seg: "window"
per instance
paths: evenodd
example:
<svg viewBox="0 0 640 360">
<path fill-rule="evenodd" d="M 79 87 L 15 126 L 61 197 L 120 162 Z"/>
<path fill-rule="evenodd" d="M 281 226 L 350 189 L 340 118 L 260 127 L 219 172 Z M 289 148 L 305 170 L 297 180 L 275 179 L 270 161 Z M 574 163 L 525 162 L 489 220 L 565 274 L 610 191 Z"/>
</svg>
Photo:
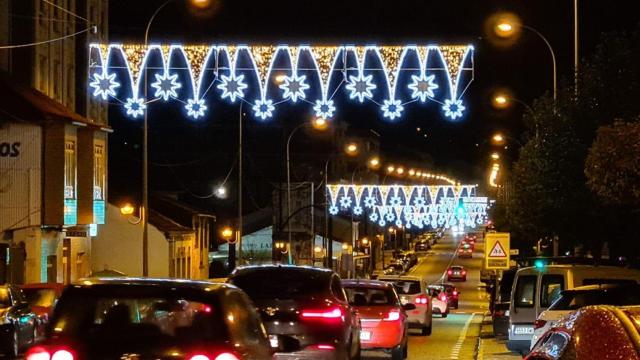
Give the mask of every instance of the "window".
<svg viewBox="0 0 640 360">
<path fill-rule="evenodd" d="M 252 300 L 261 299 L 288 299 L 307 298 L 313 295 L 325 293 L 329 286 L 329 279 L 327 275 L 323 273 L 315 271 L 300 271 L 297 269 L 289 269 L 284 267 L 271 270 L 242 272 L 230 278 L 229 281 L 234 285 L 242 289 Z"/>
<path fill-rule="evenodd" d="M 417 294 L 421 293 L 421 287 L 419 281 L 404 280 L 397 280 L 395 281 L 391 281 L 395 288 L 397 293 L 400 295 L 410 295 Z M 381 280 L 384 281 L 389 281 L 387 280 Z"/>
<path fill-rule="evenodd" d="M 547 308 L 556 300 L 560 297 L 561 292 L 564 288 L 564 275 L 543 275 L 541 285 L 541 302 L 540 306 L 543 308 Z"/>
<path fill-rule="evenodd" d="M 527 275 L 518 277 L 517 282 L 515 294 L 514 301 L 516 307 L 534 307 L 534 301 L 536 294 L 536 287 L 537 275 Z"/>
<path fill-rule="evenodd" d="M 104 146 L 101 144 L 96 144 L 94 147 L 94 197 L 93 195 L 94 200 L 103 200 L 105 199 L 104 195 L 106 178 L 105 169 Z"/>
<path fill-rule="evenodd" d="M 227 297 L 223 298 L 223 302 L 225 310 L 226 318 L 228 322 L 230 335 L 234 343 L 238 344 L 242 347 L 249 347 L 267 344 L 266 332 L 256 312 L 251 309 L 252 305 L 248 298 L 239 291 L 230 292 Z"/>
<path fill-rule="evenodd" d="M 64 182 L 65 186 L 64 191 L 64 199 L 74 199 L 76 198 L 75 194 L 76 178 L 77 169 L 76 164 L 76 144 L 74 140 L 65 140 L 65 171 Z"/>
<path fill-rule="evenodd" d="M 335 297 L 342 301 L 347 301 L 343 288 L 342 288 L 340 280 L 336 277 L 334 276 L 332 279 L 331 286 L 331 290 Z"/>
<path fill-rule="evenodd" d="M 345 287 L 344 289 L 350 304 L 354 306 L 388 306 L 397 305 L 399 301 L 397 296 L 390 287 L 386 289 L 382 288 L 371 288 L 360 286 L 355 286 L 351 287 Z"/>
</svg>

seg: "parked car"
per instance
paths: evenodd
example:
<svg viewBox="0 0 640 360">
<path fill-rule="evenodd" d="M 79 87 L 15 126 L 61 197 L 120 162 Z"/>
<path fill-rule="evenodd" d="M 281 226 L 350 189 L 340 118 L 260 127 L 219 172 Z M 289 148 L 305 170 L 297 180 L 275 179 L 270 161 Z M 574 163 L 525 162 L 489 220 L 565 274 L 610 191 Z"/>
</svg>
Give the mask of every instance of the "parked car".
<svg viewBox="0 0 640 360">
<path fill-rule="evenodd" d="M 428 240 L 422 240 L 424 241 L 420 241 L 415 244 L 415 250 L 416 252 L 420 251 L 422 252 L 427 251 L 431 249 L 431 246 Z"/>
<path fill-rule="evenodd" d="M 640 359 L 638 340 L 640 336 L 637 324 L 640 322 L 640 307 L 617 307 L 602 305 L 583 307 L 575 312 L 567 315 L 541 337 L 525 359 L 530 360 L 589 360 L 594 359 L 603 360 L 626 359 L 624 360 Z"/>
<path fill-rule="evenodd" d="M 450 308 L 453 308 L 458 309 L 459 305 L 459 300 L 460 292 L 455 286 L 455 285 L 448 283 L 444 283 L 440 285 L 442 285 L 444 289 L 444 293 L 446 294 L 447 298 L 447 303 Z"/>
<path fill-rule="evenodd" d="M 517 271 L 512 289 L 512 293 L 509 310 L 509 324 L 507 348 L 512 351 L 527 353 L 530 349 L 531 340 L 534 333 L 534 323 L 540 313 L 547 309 L 560 296 L 561 291 L 572 289 L 579 286 L 612 283 L 637 283 L 640 279 L 640 270 L 608 266 L 578 265 L 569 264 L 559 265 L 548 265 L 540 264 L 536 266 L 522 268 Z"/>
<path fill-rule="evenodd" d="M 450 266 L 447 270 L 447 281 L 466 281 L 466 278 L 467 272 L 463 266 L 457 265 L 452 265 L 454 266 Z"/>
<path fill-rule="evenodd" d="M 279 265 L 262 265 L 236 268 L 227 280 L 245 291 L 258 309 L 267 330 L 272 347 L 277 348 L 276 358 L 358 359 L 360 355 L 360 320 L 348 302 L 339 277 L 332 270 L 303 266 Z"/>
<path fill-rule="evenodd" d="M 494 299 L 492 315 L 494 336 L 507 336 L 509 327 L 509 310 L 512 288 L 513 283 L 517 269 L 509 269 L 502 272 L 501 278 L 496 281 L 496 285 L 494 291 Z"/>
<path fill-rule="evenodd" d="M 20 286 L 25 296 L 27 302 L 36 315 L 37 316 L 38 334 L 44 334 L 44 329 L 48 322 L 54 306 L 61 295 L 65 285 L 58 283 L 35 283 Z"/>
<path fill-rule="evenodd" d="M 448 301 L 444 288 L 440 285 L 428 285 L 428 292 L 430 299 L 431 297 L 432 305 L 432 310 L 433 314 L 441 315 L 442 318 L 446 318 L 449 313 L 449 309 Z"/>
<path fill-rule="evenodd" d="M 384 269 L 383 274 L 386 275 L 400 275 L 405 273 L 405 265 L 402 263 L 394 263 L 387 265 Z"/>
<path fill-rule="evenodd" d="M 235 286 L 201 281 L 128 278 L 98 278 L 86 279 L 65 289 L 54 310 L 49 329 L 43 342 L 27 351 L 27 360 L 49 359 L 82 360 L 105 359 L 136 359 L 207 360 L 270 359 L 272 351 L 263 325 L 248 297 Z"/>
<path fill-rule="evenodd" d="M 392 284 L 387 282 L 371 280 L 343 280 L 342 284 L 347 295 L 348 300 L 351 305 L 359 314 L 362 329 L 360 335 L 362 349 L 371 350 L 380 350 L 389 355 L 394 360 L 400 360 L 407 357 L 408 349 L 408 317 L 405 311 L 411 311 L 416 309 L 416 305 L 409 303 L 402 305 Z"/>
<path fill-rule="evenodd" d="M 534 333 L 531 343 L 531 349 L 535 345 L 538 339 L 552 327 L 553 327 L 558 320 L 572 312 L 582 307 L 592 305 L 612 305 L 619 306 L 640 305 L 640 285 L 636 284 L 604 284 L 602 285 L 593 285 L 578 287 L 571 290 L 562 291 L 560 297 L 546 310 L 542 312 L 534 322 Z"/>
<path fill-rule="evenodd" d="M 410 304 L 414 304 L 417 308 L 409 311 L 408 312 L 410 328 L 420 328 L 422 336 L 430 335 L 432 330 L 432 316 L 433 310 L 426 283 L 422 278 L 414 276 L 381 276 L 378 280 L 392 283 L 403 305 Z"/>
<path fill-rule="evenodd" d="M 34 344 L 37 338 L 37 319 L 36 314 L 32 311 L 21 290 L 13 285 L 5 284 L 0 286 L 0 354 L 13 358 L 17 357 L 20 351 L 24 349 L 28 346 Z"/>
</svg>

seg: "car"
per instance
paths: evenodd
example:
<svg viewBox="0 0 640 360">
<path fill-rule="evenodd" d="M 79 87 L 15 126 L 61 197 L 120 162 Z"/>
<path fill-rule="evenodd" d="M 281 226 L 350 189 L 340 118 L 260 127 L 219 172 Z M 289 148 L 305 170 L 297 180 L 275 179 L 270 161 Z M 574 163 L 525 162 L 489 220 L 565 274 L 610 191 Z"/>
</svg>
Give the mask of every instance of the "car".
<svg viewBox="0 0 640 360">
<path fill-rule="evenodd" d="M 473 248 L 467 244 L 466 243 L 461 245 L 458 249 L 457 254 L 458 258 L 472 258 L 473 256 Z"/>
<path fill-rule="evenodd" d="M 543 336 L 557 321 L 566 315 L 582 307 L 592 305 L 613 305 L 617 306 L 640 305 L 640 285 L 636 284 L 603 284 L 578 287 L 571 290 L 562 291 L 559 298 L 546 310 L 539 315 L 534 323 L 534 334 L 530 344 L 532 349 L 539 338 Z"/>
<path fill-rule="evenodd" d="M 275 265 L 255 265 L 238 267 L 230 275 L 227 281 L 245 291 L 259 311 L 273 347 L 278 349 L 275 358 L 280 359 L 308 358 L 327 359 L 357 359 L 360 355 L 360 320 L 353 308 L 349 304 L 339 276 L 329 269 L 301 266 L 273 264 Z"/>
<path fill-rule="evenodd" d="M 387 282 L 372 280 L 349 279 L 341 281 L 350 305 L 358 312 L 361 323 L 361 330 L 360 337 L 362 349 L 370 351 L 375 350 L 380 350 L 389 355 L 394 360 L 406 359 L 408 352 L 408 317 L 405 311 L 411 311 L 416 309 L 416 305 L 409 303 L 402 305 L 392 284 Z"/>
<path fill-rule="evenodd" d="M 444 292 L 447 297 L 447 302 L 449 307 L 452 308 L 458 309 L 459 305 L 459 299 L 460 291 L 452 284 L 448 283 L 444 283 L 440 285 L 442 285 L 444 289 Z"/>
<path fill-rule="evenodd" d="M 37 317 L 28 304 L 22 292 L 17 286 L 9 284 L 0 285 L 0 353 L 11 358 L 15 358 L 25 348 L 35 343 L 38 337 Z"/>
<path fill-rule="evenodd" d="M 428 240 L 424 240 L 424 241 L 417 242 L 415 245 L 415 250 L 416 252 L 420 251 L 422 252 L 427 251 L 431 249 L 431 246 Z"/>
<path fill-rule="evenodd" d="M 510 304 L 512 287 L 517 269 L 512 269 L 501 271 L 501 277 L 496 281 L 496 285 L 494 289 L 492 314 L 493 330 L 495 336 L 504 337 L 508 335 L 509 323 L 509 308 Z"/>
<path fill-rule="evenodd" d="M 61 294 L 65 286 L 60 283 L 35 283 L 22 285 L 20 287 L 24 294 L 27 302 L 36 315 L 38 323 L 38 333 L 43 334 L 54 306 Z"/>
<path fill-rule="evenodd" d="M 386 275 L 400 275 L 405 273 L 405 267 L 404 263 L 400 263 L 394 262 L 394 263 L 387 265 L 384 269 L 383 274 Z"/>
<path fill-rule="evenodd" d="M 66 288 L 55 306 L 44 341 L 28 350 L 26 360 L 49 359 L 81 360 L 98 359 L 175 359 L 179 360 L 250 359 L 270 359 L 272 354 L 267 335 L 259 317 L 246 294 L 233 285 L 190 280 L 114 277 L 110 278 L 86 278 Z"/>
<path fill-rule="evenodd" d="M 559 321 L 539 339 L 525 360 L 537 360 L 610 359 L 639 359 L 638 340 L 640 336 L 638 325 L 640 321 L 640 307 L 636 306 L 628 307 L 617 307 L 605 305 L 583 307 L 564 317 Z"/>
<path fill-rule="evenodd" d="M 432 301 L 432 314 L 439 314 L 442 318 L 446 318 L 449 313 L 449 309 L 448 301 L 444 288 L 440 285 L 428 285 L 428 294 Z"/>
<path fill-rule="evenodd" d="M 410 328 L 419 328 L 421 331 L 421 335 L 426 336 L 431 334 L 432 330 L 432 317 L 433 311 L 426 283 L 422 278 L 414 276 L 390 276 L 382 276 L 377 280 L 389 282 L 393 285 L 403 305 L 410 304 L 414 304 L 417 308 L 409 311 L 408 312 Z"/>
<path fill-rule="evenodd" d="M 467 272 L 466 271 L 463 266 L 457 265 L 452 265 L 454 266 L 450 266 L 447 270 L 447 281 L 466 281 Z"/>
<path fill-rule="evenodd" d="M 464 241 L 471 244 L 471 245 L 475 245 L 475 243 L 477 240 L 477 235 L 475 234 L 466 234 L 463 241 Z"/>
</svg>

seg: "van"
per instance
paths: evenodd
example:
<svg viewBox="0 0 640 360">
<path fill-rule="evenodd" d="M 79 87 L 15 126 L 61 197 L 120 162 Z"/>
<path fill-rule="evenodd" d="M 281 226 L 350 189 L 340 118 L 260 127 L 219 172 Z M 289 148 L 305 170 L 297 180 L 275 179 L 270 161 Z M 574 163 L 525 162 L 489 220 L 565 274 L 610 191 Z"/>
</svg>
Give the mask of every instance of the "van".
<svg viewBox="0 0 640 360">
<path fill-rule="evenodd" d="M 640 279 L 640 270 L 608 266 L 576 265 L 547 265 L 545 266 L 526 267 L 517 271 L 511 291 L 511 299 L 509 307 L 509 323 L 507 348 L 512 351 L 516 351 L 524 354 L 529 351 L 530 343 L 534 333 L 534 322 L 540 313 L 548 308 L 559 296 L 562 291 L 580 286 L 602 284 L 638 283 Z"/>
</svg>

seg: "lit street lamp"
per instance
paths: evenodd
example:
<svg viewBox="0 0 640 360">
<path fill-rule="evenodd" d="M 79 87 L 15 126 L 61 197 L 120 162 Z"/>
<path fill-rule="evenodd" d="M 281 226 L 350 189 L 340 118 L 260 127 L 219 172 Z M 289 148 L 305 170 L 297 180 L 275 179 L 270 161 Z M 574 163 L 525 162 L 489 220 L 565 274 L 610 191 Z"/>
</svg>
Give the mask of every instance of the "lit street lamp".
<svg viewBox="0 0 640 360">
<path fill-rule="evenodd" d="M 500 159 L 500 155 L 499 154 L 494 152 L 494 153 L 491 154 L 491 158 L 494 160 L 496 160 Z"/>
<path fill-rule="evenodd" d="M 350 156 L 354 156 L 358 155 L 358 150 L 359 152 L 358 145 L 354 142 L 350 142 L 345 145 L 345 153 Z"/>
<path fill-rule="evenodd" d="M 235 244 L 237 241 L 237 239 L 232 240 L 234 236 L 234 231 L 230 226 L 225 226 L 220 230 L 220 234 L 223 239 L 228 242 L 228 262 L 230 271 L 234 269 L 236 264 L 236 255 Z"/>
<path fill-rule="evenodd" d="M 533 117 L 535 125 L 535 137 L 538 138 L 538 123 L 536 114 L 534 110 L 527 103 L 512 96 L 505 90 L 500 90 L 494 94 L 492 98 L 492 104 L 498 109 L 503 109 L 508 108 L 511 104 L 513 102 L 517 103 L 525 107 L 525 108 L 530 114 Z"/>
</svg>

